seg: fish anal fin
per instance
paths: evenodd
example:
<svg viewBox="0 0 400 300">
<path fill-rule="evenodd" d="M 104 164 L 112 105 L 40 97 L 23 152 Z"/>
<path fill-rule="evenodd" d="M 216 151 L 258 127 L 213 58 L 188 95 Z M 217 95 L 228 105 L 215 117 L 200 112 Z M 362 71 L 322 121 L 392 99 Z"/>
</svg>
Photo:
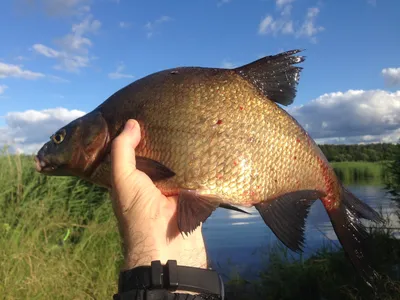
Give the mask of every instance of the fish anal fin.
<svg viewBox="0 0 400 300">
<path fill-rule="evenodd" d="M 231 205 L 227 203 L 222 203 L 218 206 L 221 208 L 224 208 L 225 209 L 239 212 L 251 215 L 252 214 L 239 208 L 235 206 Z"/>
<path fill-rule="evenodd" d="M 175 173 L 167 167 L 160 163 L 154 160 L 148 158 L 137 156 L 136 159 L 136 168 L 144 173 L 151 178 L 152 181 L 157 181 L 169 178 L 175 176 Z"/>
<path fill-rule="evenodd" d="M 304 242 L 304 233 L 306 218 L 307 218 L 310 206 L 314 203 L 314 201 L 326 195 L 325 194 L 315 190 L 299 190 L 301 191 L 292 192 L 282 195 L 273 200 L 269 200 L 261 202 L 255 205 L 256 208 L 260 214 L 264 221 L 281 242 L 290 249 L 295 252 L 301 252 Z"/>
<path fill-rule="evenodd" d="M 297 92 L 296 87 L 299 81 L 300 75 L 302 68 L 293 66 L 295 64 L 303 62 L 306 59 L 302 56 L 292 56 L 295 54 L 301 52 L 301 50 L 293 50 L 270 56 L 265 57 L 235 69 L 238 74 L 244 78 L 254 86 L 266 97 L 270 100 L 284 105 L 288 105 L 292 104 Z"/>
<path fill-rule="evenodd" d="M 177 215 L 179 232 L 189 234 L 193 232 L 200 224 L 205 222 L 205 221 L 220 204 L 219 198 L 211 195 L 202 195 L 196 190 L 192 190 L 184 189 L 179 193 L 178 200 L 178 210 Z"/>
</svg>

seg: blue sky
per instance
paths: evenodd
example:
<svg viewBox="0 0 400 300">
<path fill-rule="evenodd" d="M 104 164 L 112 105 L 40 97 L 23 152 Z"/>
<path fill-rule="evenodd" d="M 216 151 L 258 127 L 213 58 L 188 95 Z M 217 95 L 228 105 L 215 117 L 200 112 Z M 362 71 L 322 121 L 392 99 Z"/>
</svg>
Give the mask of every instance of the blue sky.
<svg viewBox="0 0 400 300">
<path fill-rule="evenodd" d="M 94 108 L 118 89 L 139 78 L 162 69 L 179 66 L 233 67 L 250 62 L 262 56 L 297 48 L 305 49 L 306 60 L 294 106 L 287 109 L 321 142 L 361 142 L 394 141 L 399 137 L 400 93 L 400 20 L 398 16 L 400 0 L 339 0 L 335 1 L 275 0 L 136 1 L 120 0 L 9 0 L 0 2 L 0 37 L 3 42 L 0 51 L 0 143 L 14 143 L 18 149 L 32 149 L 46 139 L 55 128 Z M 346 117 L 338 125 L 326 110 L 326 103 L 330 103 L 330 110 L 336 110 L 336 117 L 346 110 Z M 381 130 L 368 132 L 372 126 L 382 126 Z M 327 120 L 315 118 L 316 114 L 325 116 Z M 372 125 L 365 121 L 363 116 L 370 119 Z M 348 124 L 347 118 L 356 120 Z"/>
</svg>

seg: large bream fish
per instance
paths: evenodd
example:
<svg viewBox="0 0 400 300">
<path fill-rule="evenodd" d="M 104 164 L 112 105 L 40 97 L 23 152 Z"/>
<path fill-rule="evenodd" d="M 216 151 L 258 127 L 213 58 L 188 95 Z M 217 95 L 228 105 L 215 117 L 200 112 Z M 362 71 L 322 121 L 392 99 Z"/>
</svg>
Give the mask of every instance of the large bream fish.
<svg viewBox="0 0 400 300">
<path fill-rule="evenodd" d="M 178 195 L 178 225 L 181 232 L 188 233 L 205 221 L 216 208 L 239 209 L 235 206 L 255 206 L 265 222 L 282 242 L 293 251 L 301 251 L 304 241 L 305 220 L 310 207 L 315 200 L 321 200 L 329 216 L 339 240 L 354 265 L 366 279 L 374 273 L 365 256 L 367 233 L 358 218 L 379 221 L 381 216 L 345 189 L 320 149 L 307 133 L 279 104 L 288 105 L 293 102 L 301 68 L 294 65 L 303 61 L 304 57 L 294 55 L 300 50 L 294 50 L 263 58 L 235 69 L 183 67 L 161 71 L 142 78 L 119 90 L 91 112 L 73 121 L 57 131 L 36 155 L 37 170 L 47 175 L 77 176 L 99 185 L 110 188 L 110 150 L 112 141 L 120 132 L 128 119 L 135 119 L 140 123 L 142 139 L 136 150 L 137 158 L 137 168 L 147 173 L 164 195 Z"/>
</svg>

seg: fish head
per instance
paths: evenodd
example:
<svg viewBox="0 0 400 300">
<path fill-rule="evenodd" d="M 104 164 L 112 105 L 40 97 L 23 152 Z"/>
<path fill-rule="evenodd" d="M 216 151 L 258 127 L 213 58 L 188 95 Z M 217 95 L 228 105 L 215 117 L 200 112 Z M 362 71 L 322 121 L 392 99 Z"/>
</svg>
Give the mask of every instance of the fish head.
<svg viewBox="0 0 400 300">
<path fill-rule="evenodd" d="M 36 169 L 39 173 L 52 176 L 76 176 L 85 177 L 89 176 L 98 162 L 101 161 L 108 147 L 109 141 L 109 135 L 107 123 L 100 112 L 91 112 L 69 123 L 52 134 L 49 141 L 44 144 L 35 157 Z"/>
</svg>

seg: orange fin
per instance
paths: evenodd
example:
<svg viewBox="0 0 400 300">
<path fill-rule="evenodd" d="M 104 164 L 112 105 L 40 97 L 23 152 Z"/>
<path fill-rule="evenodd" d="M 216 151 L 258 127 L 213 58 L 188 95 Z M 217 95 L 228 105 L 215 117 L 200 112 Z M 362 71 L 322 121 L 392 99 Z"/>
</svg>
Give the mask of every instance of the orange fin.
<svg viewBox="0 0 400 300">
<path fill-rule="evenodd" d="M 325 196 L 325 194 L 314 190 L 302 190 L 285 194 L 273 200 L 264 201 L 255 205 L 256 209 L 258 210 L 264 221 L 282 243 L 293 251 L 301 253 L 304 242 L 304 234 L 305 222 L 311 205 L 319 198 Z"/>
<path fill-rule="evenodd" d="M 352 264 L 368 286 L 375 288 L 376 280 L 381 276 L 376 271 L 371 264 L 373 252 L 371 252 L 373 249 L 370 243 L 370 236 L 365 227 L 361 222 L 359 218 L 363 218 L 378 222 L 382 220 L 379 214 L 374 211 L 367 204 L 363 203 L 348 191 L 343 191 L 341 194 L 340 205 L 336 208 L 326 210 L 332 223 L 335 232 L 345 252 L 348 256 Z"/>
<path fill-rule="evenodd" d="M 211 195 L 203 195 L 199 194 L 197 190 L 189 190 L 185 189 L 180 192 L 178 199 L 178 210 L 177 214 L 178 220 L 178 227 L 181 233 L 187 234 L 192 232 L 211 215 L 214 210 L 219 207 L 220 203 L 219 198 L 215 196 Z"/>
</svg>

